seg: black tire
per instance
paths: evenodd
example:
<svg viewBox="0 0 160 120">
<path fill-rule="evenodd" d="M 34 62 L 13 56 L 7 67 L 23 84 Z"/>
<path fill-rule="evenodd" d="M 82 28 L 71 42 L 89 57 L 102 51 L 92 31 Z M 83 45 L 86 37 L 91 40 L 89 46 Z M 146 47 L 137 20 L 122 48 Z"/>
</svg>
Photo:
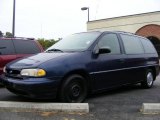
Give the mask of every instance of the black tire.
<svg viewBox="0 0 160 120">
<path fill-rule="evenodd" d="M 72 75 L 68 77 L 67 77 L 62 84 L 60 91 L 59 96 L 60 101 L 63 102 L 76 103 L 83 102 L 85 99 L 87 95 L 87 83 L 86 81 L 82 76 L 78 75 Z"/>
<path fill-rule="evenodd" d="M 0 88 L 3 88 L 4 86 L 4 85 L 0 83 Z"/>
<path fill-rule="evenodd" d="M 141 86 L 144 88 L 151 88 L 152 87 L 154 82 L 154 78 L 153 71 L 150 69 L 149 68 L 146 72 L 145 77 L 144 75 L 144 80 L 145 81 L 141 82 Z"/>
</svg>

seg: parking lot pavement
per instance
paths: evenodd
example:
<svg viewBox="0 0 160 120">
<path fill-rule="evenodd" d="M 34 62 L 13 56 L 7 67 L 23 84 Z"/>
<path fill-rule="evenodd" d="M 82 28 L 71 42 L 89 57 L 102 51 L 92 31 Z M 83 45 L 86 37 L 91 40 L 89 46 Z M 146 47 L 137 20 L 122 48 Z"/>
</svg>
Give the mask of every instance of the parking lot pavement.
<svg viewBox="0 0 160 120">
<path fill-rule="evenodd" d="M 0 120 L 11 120 L 9 119 L 16 120 L 44 120 L 42 119 L 55 120 L 160 120 L 160 115 L 143 115 L 140 111 L 141 106 L 142 108 L 142 103 L 160 103 L 160 75 L 155 82 L 153 88 L 149 89 L 143 89 L 138 85 L 122 87 L 115 90 L 93 95 L 88 98 L 85 102 L 88 102 L 90 106 L 90 113 L 88 114 L 83 114 L 79 113 L 75 114 L 71 113 L 69 114 L 63 113 L 45 112 L 41 113 L 35 112 L 36 113 L 17 112 L 0 111 Z M 4 88 L 0 88 L 0 101 L 20 101 L 27 102 L 31 101 L 38 102 L 43 102 L 39 100 L 33 100 L 20 97 L 17 96 L 9 92 L 5 89 Z M 44 101 L 47 102 L 57 102 L 53 100 L 48 100 L 50 101 Z"/>
</svg>

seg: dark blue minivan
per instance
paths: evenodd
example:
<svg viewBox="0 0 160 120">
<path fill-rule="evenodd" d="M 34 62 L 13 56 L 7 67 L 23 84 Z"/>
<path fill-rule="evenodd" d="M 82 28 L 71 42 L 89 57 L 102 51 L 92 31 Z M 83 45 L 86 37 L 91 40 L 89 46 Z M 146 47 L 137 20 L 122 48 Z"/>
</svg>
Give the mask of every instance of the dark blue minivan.
<svg viewBox="0 0 160 120">
<path fill-rule="evenodd" d="M 61 40 L 49 48 L 44 52 L 35 55 L 11 62 L 4 67 L 4 73 L 1 77 L 1 81 L 8 90 L 16 94 L 31 98 L 42 99 L 59 98 L 60 101 L 65 102 L 83 102 L 87 95 L 87 94 L 110 89 L 124 85 L 141 83 L 144 88 L 151 88 L 156 77 L 159 73 L 159 62 L 158 55 L 154 47 L 151 42 L 147 39 L 130 33 L 122 32 L 110 32 L 87 32 L 74 34 L 67 37 Z"/>
</svg>

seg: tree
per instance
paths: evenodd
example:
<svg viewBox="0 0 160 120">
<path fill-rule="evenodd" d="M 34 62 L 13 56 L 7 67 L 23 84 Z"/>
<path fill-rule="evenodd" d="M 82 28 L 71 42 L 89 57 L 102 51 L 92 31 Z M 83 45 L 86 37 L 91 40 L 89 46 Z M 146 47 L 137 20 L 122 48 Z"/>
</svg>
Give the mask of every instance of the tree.
<svg viewBox="0 0 160 120">
<path fill-rule="evenodd" d="M 13 37 L 13 34 L 9 32 L 6 32 L 5 37 L 9 37 L 7 38 Z"/>
<path fill-rule="evenodd" d="M 57 42 L 58 41 L 53 40 L 55 39 L 46 40 L 43 38 L 40 39 L 39 37 L 38 41 L 42 46 L 45 50 L 46 49 L 48 48 Z"/>
<path fill-rule="evenodd" d="M 0 33 L 0 37 L 3 37 L 3 34 L 1 30 Z"/>
</svg>

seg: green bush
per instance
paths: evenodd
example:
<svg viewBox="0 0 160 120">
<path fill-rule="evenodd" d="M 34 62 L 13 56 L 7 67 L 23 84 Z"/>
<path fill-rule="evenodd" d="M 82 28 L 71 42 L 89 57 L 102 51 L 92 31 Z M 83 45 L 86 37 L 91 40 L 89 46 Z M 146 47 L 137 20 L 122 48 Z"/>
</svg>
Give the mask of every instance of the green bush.
<svg viewBox="0 0 160 120">
<path fill-rule="evenodd" d="M 47 40 L 46 40 L 43 38 L 39 39 L 38 40 L 38 41 L 42 46 L 45 50 L 57 42 L 59 42 L 53 39 Z"/>
</svg>

